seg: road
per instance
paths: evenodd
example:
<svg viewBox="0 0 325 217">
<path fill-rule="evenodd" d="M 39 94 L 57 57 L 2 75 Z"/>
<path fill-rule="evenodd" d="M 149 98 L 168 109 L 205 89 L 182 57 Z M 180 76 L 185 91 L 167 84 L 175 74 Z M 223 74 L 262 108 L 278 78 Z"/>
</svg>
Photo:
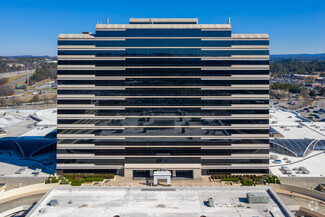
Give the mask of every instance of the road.
<svg viewBox="0 0 325 217">
<path fill-rule="evenodd" d="M 12 86 L 14 86 L 23 81 L 27 79 L 28 75 L 29 74 L 26 74 L 26 75 L 10 83 L 6 85 L 7 87 Z M 36 70 L 30 70 L 29 76 L 31 76 L 35 71 Z M 27 72 L 26 70 L 25 73 L 27 73 Z M 20 74 L 22 74 L 21 72 Z"/>
<path fill-rule="evenodd" d="M 29 72 L 26 70 L 21 70 L 23 71 L 8 72 L 0 73 L 0 77 L 9 77 L 22 74 L 26 74 Z"/>
</svg>

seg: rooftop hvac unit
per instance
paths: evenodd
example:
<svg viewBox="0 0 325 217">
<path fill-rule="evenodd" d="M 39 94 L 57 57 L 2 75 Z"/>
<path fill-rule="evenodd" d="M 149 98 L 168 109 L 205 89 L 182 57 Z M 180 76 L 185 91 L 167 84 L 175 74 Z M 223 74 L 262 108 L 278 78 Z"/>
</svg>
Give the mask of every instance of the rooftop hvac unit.
<svg viewBox="0 0 325 217">
<path fill-rule="evenodd" d="M 214 202 L 213 198 L 209 198 L 208 201 L 208 206 L 210 207 L 214 207 L 215 205 L 214 206 Z"/>
<path fill-rule="evenodd" d="M 247 198 L 249 203 L 268 203 L 270 199 L 267 193 L 263 192 L 255 192 L 251 193 L 247 193 Z"/>
</svg>

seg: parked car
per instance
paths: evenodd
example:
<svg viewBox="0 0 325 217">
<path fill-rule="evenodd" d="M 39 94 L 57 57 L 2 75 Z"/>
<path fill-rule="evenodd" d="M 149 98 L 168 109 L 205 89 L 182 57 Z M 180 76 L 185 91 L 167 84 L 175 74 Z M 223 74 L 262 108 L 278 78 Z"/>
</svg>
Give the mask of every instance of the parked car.
<svg viewBox="0 0 325 217">
<path fill-rule="evenodd" d="M 317 114 L 312 113 L 312 114 L 309 115 L 316 117 L 314 118 L 319 118 L 321 117 Z"/>
</svg>

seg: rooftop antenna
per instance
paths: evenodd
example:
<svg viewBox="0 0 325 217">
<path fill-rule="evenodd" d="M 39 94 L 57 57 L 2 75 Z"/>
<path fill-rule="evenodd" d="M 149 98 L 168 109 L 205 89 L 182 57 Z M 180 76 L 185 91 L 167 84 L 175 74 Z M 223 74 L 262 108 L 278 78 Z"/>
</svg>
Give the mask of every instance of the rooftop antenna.
<svg viewBox="0 0 325 217">
<path fill-rule="evenodd" d="M 109 18 L 107 16 L 107 20 L 106 21 L 108 25 L 109 23 Z"/>
<path fill-rule="evenodd" d="M 231 20 L 229 16 L 227 23 L 227 24 L 231 24 Z"/>
</svg>

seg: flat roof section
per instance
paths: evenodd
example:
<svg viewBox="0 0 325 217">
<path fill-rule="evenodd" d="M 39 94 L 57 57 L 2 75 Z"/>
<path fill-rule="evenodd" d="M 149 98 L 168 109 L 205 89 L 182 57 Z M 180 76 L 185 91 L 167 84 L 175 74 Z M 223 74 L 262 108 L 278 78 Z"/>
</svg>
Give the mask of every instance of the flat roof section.
<svg viewBox="0 0 325 217">
<path fill-rule="evenodd" d="M 173 23 L 177 24 L 182 23 L 194 24 L 198 24 L 198 18 L 130 18 L 129 21 L 130 24 L 137 23 L 171 23 L 171 24 Z"/>
<path fill-rule="evenodd" d="M 271 188 L 262 186 L 264 187 L 217 187 L 203 188 L 170 188 L 150 187 L 146 188 L 130 187 L 57 187 L 50 190 L 29 213 L 26 217 L 47 216 L 45 217 L 64 216 L 85 216 L 89 217 L 94 216 L 98 217 L 103 216 L 128 216 L 132 217 L 141 216 L 154 216 L 158 217 L 179 216 L 189 217 L 208 216 L 287 216 L 293 216 L 288 208 Z M 270 198 L 269 202 L 263 203 L 248 203 L 246 193 L 267 193 Z M 213 198 L 214 203 L 214 207 L 210 207 L 206 204 L 209 198 Z M 53 200 L 57 200 L 57 205 L 51 207 L 48 203 Z"/>
</svg>

